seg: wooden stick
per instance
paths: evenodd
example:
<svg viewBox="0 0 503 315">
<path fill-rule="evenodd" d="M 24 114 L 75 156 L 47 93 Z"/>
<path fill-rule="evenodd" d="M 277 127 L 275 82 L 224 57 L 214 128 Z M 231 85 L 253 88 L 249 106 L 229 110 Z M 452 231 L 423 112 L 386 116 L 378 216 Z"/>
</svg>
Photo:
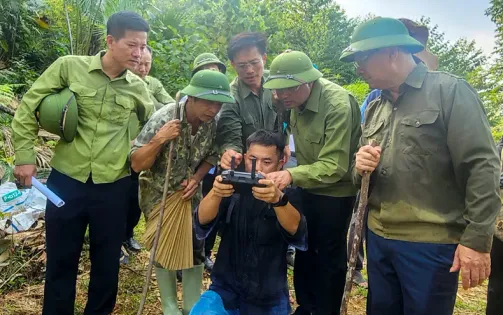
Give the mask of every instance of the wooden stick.
<svg viewBox="0 0 503 315">
<path fill-rule="evenodd" d="M 15 114 L 15 110 L 5 105 L 1 104 L 0 105 L 0 111 L 4 112 L 12 116 L 16 115 Z"/>
<path fill-rule="evenodd" d="M 341 315 L 347 315 L 347 308 L 352 288 L 353 275 L 355 270 L 358 253 L 361 242 L 361 239 L 368 200 L 368 195 L 371 172 L 365 172 L 362 178 L 359 203 L 356 214 L 354 238 L 351 249 L 346 277 L 344 292 L 341 305 L 340 312 Z M 374 147 L 378 144 L 374 140 L 370 140 L 370 145 Z"/>
<path fill-rule="evenodd" d="M 151 249 L 149 262 L 147 270 L 145 284 L 144 284 L 142 297 L 138 311 L 136 315 L 141 315 L 143 311 L 145 304 L 149 286 L 152 273 L 153 265 L 158 244 L 160 236 L 161 228 L 164 215 L 164 211 L 168 190 L 169 183 L 169 179 L 171 174 L 172 159 L 175 142 L 174 138 L 170 143 L 167 167 L 166 168 L 166 172 L 162 198 L 160 207 L 160 211 L 155 234 L 152 249 Z M 175 103 L 176 103 L 175 112 L 175 119 L 178 119 L 179 115 L 179 107 L 180 95 L 181 94 L 177 93 Z"/>
</svg>

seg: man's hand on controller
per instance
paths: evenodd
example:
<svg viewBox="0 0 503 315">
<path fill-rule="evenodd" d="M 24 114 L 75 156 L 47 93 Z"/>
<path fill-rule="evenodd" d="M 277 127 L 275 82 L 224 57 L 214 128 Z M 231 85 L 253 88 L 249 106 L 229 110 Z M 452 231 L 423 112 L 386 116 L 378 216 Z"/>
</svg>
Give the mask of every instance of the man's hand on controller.
<svg viewBox="0 0 503 315">
<path fill-rule="evenodd" d="M 220 168 L 228 170 L 231 169 L 231 163 L 232 157 L 235 157 L 235 167 L 236 167 L 241 163 L 242 159 L 242 154 L 237 152 L 237 151 L 231 149 L 227 149 L 224 153 L 221 158 L 220 164 Z"/>
<path fill-rule="evenodd" d="M 291 174 L 287 170 L 284 170 L 280 171 L 269 173 L 265 175 L 266 179 L 272 180 L 279 190 L 282 190 L 292 183 L 293 180 Z"/>
<path fill-rule="evenodd" d="M 281 198 L 283 193 L 278 189 L 273 181 L 268 179 L 260 179 L 258 183 L 267 186 L 265 187 L 252 186 L 252 190 L 253 196 L 257 199 L 265 202 L 273 204 L 278 202 Z"/>
<path fill-rule="evenodd" d="M 215 179 L 212 190 L 214 195 L 217 197 L 222 198 L 230 197 L 234 192 L 234 189 L 232 184 L 226 184 L 222 183 L 223 180 L 221 175 L 220 175 L 215 178 Z"/>
</svg>

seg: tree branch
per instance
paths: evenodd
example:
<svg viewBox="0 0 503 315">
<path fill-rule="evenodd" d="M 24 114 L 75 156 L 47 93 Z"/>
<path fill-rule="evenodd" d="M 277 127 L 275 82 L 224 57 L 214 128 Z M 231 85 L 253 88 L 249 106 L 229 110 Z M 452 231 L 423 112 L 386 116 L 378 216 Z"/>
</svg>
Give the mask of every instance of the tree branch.
<svg viewBox="0 0 503 315">
<path fill-rule="evenodd" d="M 12 116 L 14 116 L 15 112 L 15 110 L 7 106 L 0 103 L 0 111 L 8 114 Z"/>
</svg>

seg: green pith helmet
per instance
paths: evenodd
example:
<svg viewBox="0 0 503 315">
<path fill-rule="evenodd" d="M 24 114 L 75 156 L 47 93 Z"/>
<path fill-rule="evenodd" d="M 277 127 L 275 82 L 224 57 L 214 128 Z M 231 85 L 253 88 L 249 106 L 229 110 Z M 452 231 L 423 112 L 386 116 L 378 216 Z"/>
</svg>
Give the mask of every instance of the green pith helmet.
<svg viewBox="0 0 503 315">
<path fill-rule="evenodd" d="M 72 142 L 77 132 L 78 114 L 78 109 L 76 99 L 74 94 L 68 87 L 59 92 L 45 97 L 37 109 L 36 113 L 40 126 L 45 130 L 61 137 L 61 139 L 67 142 Z"/>
<path fill-rule="evenodd" d="M 219 67 L 220 71 L 224 74 L 226 73 L 226 67 L 224 63 L 217 58 L 214 54 L 210 53 L 204 53 L 199 55 L 195 58 L 193 67 L 192 74 L 193 75 L 202 67 L 209 64 L 215 64 Z"/>
<path fill-rule="evenodd" d="M 192 78 L 189 85 L 184 88 L 181 93 L 188 96 L 196 97 L 202 99 L 224 103 L 236 103 L 230 92 L 230 86 L 227 77 L 222 73 L 210 70 L 200 70 Z"/>
<path fill-rule="evenodd" d="M 405 25 L 400 21 L 396 19 L 379 17 L 368 21 L 358 26 L 352 34 L 350 46 L 345 49 L 341 55 L 340 60 L 346 62 L 352 62 L 358 53 L 389 47 L 399 47 L 404 49 L 413 54 L 417 53 L 423 50 L 424 46 L 418 41 L 409 35 L 409 33 Z"/>
<path fill-rule="evenodd" d="M 314 81 L 322 77 L 322 73 L 315 68 L 310 58 L 305 53 L 298 51 L 288 51 L 277 56 L 272 62 L 270 68 L 270 74 L 265 83 L 264 84 L 264 88 L 269 89 L 280 89 L 298 86 L 302 84 Z"/>
</svg>

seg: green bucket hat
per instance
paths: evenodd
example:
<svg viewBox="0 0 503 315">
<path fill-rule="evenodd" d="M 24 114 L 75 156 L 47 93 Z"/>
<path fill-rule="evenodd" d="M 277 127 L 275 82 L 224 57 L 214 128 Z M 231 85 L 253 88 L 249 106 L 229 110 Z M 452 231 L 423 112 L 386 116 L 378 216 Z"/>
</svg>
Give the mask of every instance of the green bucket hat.
<svg viewBox="0 0 503 315">
<path fill-rule="evenodd" d="M 222 73 L 210 70 L 200 70 L 192 78 L 189 85 L 184 88 L 181 93 L 188 96 L 196 97 L 202 99 L 224 103 L 236 103 L 230 92 L 230 86 L 227 77 Z"/>
<path fill-rule="evenodd" d="M 304 53 L 299 51 L 298 51 L 288 51 L 277 56 L 272 62 L 270 68 L 270 74 L 265 83 L 264 84 L 264 88 L 269 89 L 280 89 L 298 86 L 302 84 L 311 82 L 320 78 L 324 75 L 313 66 L 311 59 Z"/>
<path fill-rule="evenodd" d="M 68 87 L 59 92 L 46 96 L 42 101 L 36 111 L 36 115 L 40 125 L 44 130 L 62 137 L 60 138 L 67 142 L 72 142 L 77 132 L 78 116 L 78 108 L 75 95 Z"/>
<path fill-rule="evenodd" d="M 199 55 L 195 58 L 193 66 L 192 75 L 193 75 L 202 67 L 209 64 L 215 64 L 219 67 L 220 71 L 221 72 L 225 74 L 226 72 L 226 67 L 224 63 L 217 58 L 214 54 L 210 53 L 204 53 Z"/>
<path fill-rule="evenodd" d="M 405 25 L 397 19 L 379 17 L 368 21 L 358 26 L 352 34 L 350 46 L 345 49 L 339 59 L 344 62 L 351 62 L 355 60 L 355 56 L 360 53 L 377 49 L 392 47 L 400 47 L 414 54 L 424 50 L 424 46 L 417 40 L 411 37 Z"/>
</svg>

